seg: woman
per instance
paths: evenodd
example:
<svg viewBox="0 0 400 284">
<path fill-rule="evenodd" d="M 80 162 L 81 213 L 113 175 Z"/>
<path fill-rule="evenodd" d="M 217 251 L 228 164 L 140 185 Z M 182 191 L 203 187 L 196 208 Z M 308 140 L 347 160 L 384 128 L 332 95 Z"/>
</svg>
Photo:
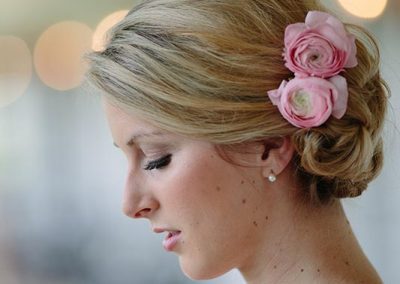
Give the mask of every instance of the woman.
<svg viewBox="0 0 400 284">
<path fill-rule="evenodd" d="M 164 248 L 177 254 L 184 274 L 193 279 L 211 279 L 237 267 L 248 283 L 381 283 L 380 278 L 360 248 L 343 211 L 339 198 L 359 196 L 378 174 L 382 166 L 382 141 L 381 136 L 387 101 L 387 88 L 379 73 L 379 52 L 374 40 L 360 27 L 344 24 L 313 1 L 247 0 L 243 1 L 221 0 L 147 0 L 136 6 L 111 32 L 105 50 L 89 54 L 88 80 L 104 94 L 105 109 L 115 143 L 127 156 L 129 164 L 123 203 L 124 213 L 133 218 L 148 218 L 155 233 L 165 233 Z"/>
</svg>

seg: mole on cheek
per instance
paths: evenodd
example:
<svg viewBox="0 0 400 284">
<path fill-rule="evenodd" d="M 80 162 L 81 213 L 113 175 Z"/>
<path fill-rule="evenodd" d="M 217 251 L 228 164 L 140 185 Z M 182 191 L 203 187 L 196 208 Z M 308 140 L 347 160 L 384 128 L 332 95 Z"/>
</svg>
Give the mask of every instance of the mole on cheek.
<svg viewBox="0 0 400 284">
<path fill-rule="evenodd" d="M 216 189 L 217 191 L 221 191 L 221 187 L 219 186 L 217 186 Z"/>
<path fill-rule="evenodd" d="M 243 199 L 242 202 L 244 204 L 248 201 L 245 199 Z"/>
<path fill-rule="evenodd" d="M 267 216 L 264 218 L 267 220 L 270 218 Z"/>
<path fill-rule="evenodd" d="M 244 180 L 242 180 L 241 182 L 242 186 L 244 184 Z"/>
<path fill-rule="evenodd" d="M 253 221 L 254 226 L 257 227 L 258 227 L 258 223 L 255 221 Z"/>
</svg>

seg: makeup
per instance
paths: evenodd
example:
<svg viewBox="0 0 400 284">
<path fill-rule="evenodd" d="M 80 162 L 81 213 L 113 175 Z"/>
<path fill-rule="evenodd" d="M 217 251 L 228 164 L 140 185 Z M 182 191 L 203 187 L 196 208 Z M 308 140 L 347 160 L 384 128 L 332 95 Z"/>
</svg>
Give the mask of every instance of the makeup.
<svg viewBox="0 0 400 284">
<path fill-rule="evenodd" d="M 163 245 L 164 249 L 168 251 L 172 251 L 178 242 L 180 238 L 181 232 L 182 231 L 171 231 L 173 232 L 169 232 L 166 237 L 163 241 Z"/>
<path fill-rule="evenodd" d="M 171 161 L 172 154 L 168 154 L 158 159 L 148 162 L 144 168 L 146 170 L 160 169 L 166 167 Z"/>
</svg>

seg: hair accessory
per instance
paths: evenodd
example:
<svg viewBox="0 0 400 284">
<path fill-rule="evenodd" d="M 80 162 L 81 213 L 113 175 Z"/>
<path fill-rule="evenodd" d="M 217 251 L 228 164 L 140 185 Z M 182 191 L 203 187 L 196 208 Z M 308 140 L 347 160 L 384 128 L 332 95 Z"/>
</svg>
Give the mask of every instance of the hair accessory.
<svg viewBox="0 0 400 284">
<path fill-rule="evenodd" d="M 271 172 L 269 176 L 268 175 L 268 180 L 272 183 L 274 183 L 275 182 L 277 178 L 272 169 Z"/>
<path fill-rule="evenodd" d="M 346 111 L 348 98 L 348 89 L 346 79 L 338 74 L 348 68 L 357 67 L 355 36 L 346 32 L 344 25 L 336 18 L 324 12 L 310 11 L 307 15 L 304 23 L 297 23 L 287 26 L 285 32 L 283 57 L 287 68 L 294 73 L 294 78 L 288 81 L 284 80 L 278 89 L 267 92 L 272 103 L 277 106 L 283 117 L 294 126 L 301 128 L 317 127 L 324 123 L 331 115 L 338 119 L 342 118 Z"/>
</svg>

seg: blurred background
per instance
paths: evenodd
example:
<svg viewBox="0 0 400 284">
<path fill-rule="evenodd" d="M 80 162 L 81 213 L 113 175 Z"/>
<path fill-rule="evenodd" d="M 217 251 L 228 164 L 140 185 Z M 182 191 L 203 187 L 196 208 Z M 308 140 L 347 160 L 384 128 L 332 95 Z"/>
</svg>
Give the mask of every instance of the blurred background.
<svg viewBox="0 0 400 284">
<path fill-rule="evenodd" d="M 80 58 L 86 50 L 101 48 L 101 38 L 105 31 L 122 17 L 137 2 L 122 0 L 107 1 L 103 0 L 70 1 L 52 0 L 0 0 L 0 284 L 78 284 L 161 283 L 165 284 L 200 283 L 183 277 L 175 256 L 164 252 L 161 245 L 162 236 L 154 235 L 146 221 L 134 221 L 121 214 L 120 203 L 125 171 L 125 159 L 112 143 L 98 97 L 88 93 L 81 83 L 85 67 Z M 386 283 L 400 283 L 400 184 L 398 180 L 400 164 L 400 70 L 400 0 L 357 1 L 353 0 L 325 0 L 324 3 L 347 21 L 365 26 L 375 34 L 381 47 L 382 71 L 392 90 L 391 105 L 385 131 L 386 162 L 382 173 L 361 197 L 344 201 L 346 212 L 364 250 Z M 244 283 L 237 270 L 218 279 L 201 282 L 236 284 Z"/>
</svg>

